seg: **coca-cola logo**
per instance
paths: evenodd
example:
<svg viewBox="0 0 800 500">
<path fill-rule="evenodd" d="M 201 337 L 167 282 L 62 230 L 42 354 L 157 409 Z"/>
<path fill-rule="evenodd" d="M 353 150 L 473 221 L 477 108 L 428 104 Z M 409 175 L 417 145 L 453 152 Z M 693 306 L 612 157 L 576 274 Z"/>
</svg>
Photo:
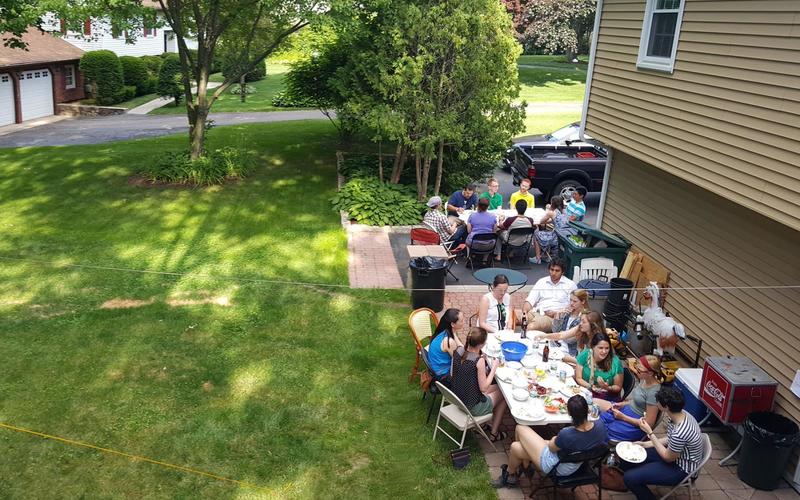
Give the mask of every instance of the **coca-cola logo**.
<svg viewBox="0 0 800 500">
<path fill-rule="evenodd" d="M 724 395 L 723 391 L 718 387 L 714 381 L 709 379 L 706 383 L 704 388 L 704 392 L 720 404 L 724 400 Z"/>
</svg>

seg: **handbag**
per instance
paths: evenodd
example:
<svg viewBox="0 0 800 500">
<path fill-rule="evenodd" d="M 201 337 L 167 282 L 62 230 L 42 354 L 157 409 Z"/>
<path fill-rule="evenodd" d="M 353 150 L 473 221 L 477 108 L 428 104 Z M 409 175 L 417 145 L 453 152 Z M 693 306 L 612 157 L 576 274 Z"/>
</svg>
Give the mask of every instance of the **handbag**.
<svg viewBox="0 0 800 500">
<path fill-rule="evenodd" d="M 620 468 L 613 465 L 609 465 L 604 463 L 605 464 L 601 464 L 601 486 L 603 489 L 620 492 L 624 492 L 628 491 L 624 483 L 624 473 Z"/>
</svg>

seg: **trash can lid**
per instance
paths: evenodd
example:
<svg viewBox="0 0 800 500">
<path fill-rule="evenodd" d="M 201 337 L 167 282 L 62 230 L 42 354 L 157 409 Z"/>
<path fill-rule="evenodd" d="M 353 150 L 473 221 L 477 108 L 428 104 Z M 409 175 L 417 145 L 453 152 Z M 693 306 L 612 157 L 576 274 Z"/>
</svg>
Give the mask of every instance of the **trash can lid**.
<svg viewBox="0 0 800 500">
<path fill-rule="evenodd" d="M 434 257 L 427 256 L 425 257 L 421 257 L 415 258 L 410 260 L 409 265 L 412 269 L 441 269 L 446 267 L 447 259 L 438 258 Z"/>
</svg>

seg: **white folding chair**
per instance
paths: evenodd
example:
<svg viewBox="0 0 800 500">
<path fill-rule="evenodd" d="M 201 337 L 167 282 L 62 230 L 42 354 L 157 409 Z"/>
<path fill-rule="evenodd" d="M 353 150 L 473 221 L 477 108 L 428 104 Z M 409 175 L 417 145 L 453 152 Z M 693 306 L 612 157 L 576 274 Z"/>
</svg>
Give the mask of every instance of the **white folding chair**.
<svg viewBox="0 0 800 500">
<path fill-rule="evenodd" d="M 434 441 L 439 430 L 462 448 L 464 443 L 467 430 L 472 428 L 476 428 L 490 444 L 495 451 L 497 450 L 489 437 L 482 428 L 481 425 L 491 420 L 493 415 L 492 413 L 478 417 L 474 417 L 459 398 L 449 389 L 436 380 L 435 385 L 442 395 L 442 401 L 434 432 L 433 439 Z M 455 427 L 462 431 L 461 441 L 460 442 L 452 436 L 443 428 L 439 426 L 442 416 Z"/>
<path fill-rule="evenodd" d="M 687 475 L 682 481 L 666 494 L 659 500 L 664 500 L 671 496 L 677 489 L 684 486 L 688 487 L 690 500 L 694 497 L 692 496 L 693 488 L 693 483 L 692 478 L 698 473 L 711 457 L 712 451 L 711 443 L 708 434 L 704 433 L 702 434 L 703 444 L 703 457 L 696 469 L 687 474 Z"/>
<path fill-rule="evenodd" d="M 590 258 L 582 259 L 579 266 L 574 266 L 573 275 L 573 281 L 578 282 L 585 279 L 598 279 L 599 276 L 606 276 L 609 280 L 618 277 L 618 269 L 614 264 L 612 259 L 600 257 Z"/>
</svg>

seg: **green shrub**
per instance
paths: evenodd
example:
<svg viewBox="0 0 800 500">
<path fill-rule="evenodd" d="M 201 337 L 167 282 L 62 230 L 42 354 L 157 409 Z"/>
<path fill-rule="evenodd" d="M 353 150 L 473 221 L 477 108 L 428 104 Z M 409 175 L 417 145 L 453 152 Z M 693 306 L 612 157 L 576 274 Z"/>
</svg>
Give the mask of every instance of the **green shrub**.
<svg viewBox="0 0 800 500">
<path fill-rule="evenodd" d="M 419 223 L 425 210 L 425 205 L 417 201 L 413 189 L 402 185 L 382 183 L 378 179 L 368 178 L 357 178 L 349 180 L 331 200 L 334 210 L 345 210 L 351 219 L 355 219 L 358 223 L 372 225 L 410 225 Z"/>
<path fill-rule="evenodd" d="M 253 164 L 252 158 L 249 152 L 229 147 L 225 147 L 217 150 L 210 151 L 197 160 L 191 161 L 189 151 L 166 152 L 160 155 L 141 173 L 148 179 L 154 182 L 159 182 L 204 185 L 221 184 L 226 180 L 244 178 L 252 168 Z"/>
<path fill-rule="evenodd" d="M 348 179 L 370 177 L 378 178 L 378 161 L 377 156 L 366 154 L 346 154 L 339 167 L 339 173 Z M 388 170 L 391 171 L 391 158 L 388 159 Z M 386 173 L 387 161 L 385 158 L 384 163 L 385 175 Z"/>
<path fill-rule="evenodd" d="M 236 95 L 242 95 L 242 86 L 239 84 L 235 84 L 231 86 L 230 93 Z M 244 94 L 247 95 L 254 94 L 256 91 L 255 87 L 248 85 L 244 85 Z"/>
<path fill-rule="evenodd" d="M 136 95 L 143 95 L 148 93 L 148 72 L 147 65 L 139 58 L 131 56 L 122 56 L 119 59 L 122 66 L 124 83 L 127 86 L 131 86 L 135 87 Z"/>
<path fill-rule="evenodd" d="M 145 56 L 140 56 L 139 59 L 145 63 L 149 77 L 157 77 L 160 71 L 161 66 L 163 62 L 162 57 L 153 55 L 147 55 Z"/>
<path fill-rule="evenodd" d="M 160 69 L 158 82 L 156 92 L 163 97 L 174 97 L 176 107 L 179 103 L 183 94 L 183 85 L 181 75 L 181 66 L 179 58 L 177 54 L 168 54 L 164 59 L 163 63 Z"/>
<path fill-rule="evenodd" d="M 81 58 L 79 67 L 87 82 L 92 86 L 92 90 L 96 103 L 100 105 L 111 105 L 120 102 L 125 94 L 124 88 L 123 69 L 118 57 L 112 51 L 106 50 L 86 52 Z"/>
<path fill-rule="evenodd" d="M 158 85 L 158 76 L 149 76 L 146 81 L 146 94 L 154 93 L 157 91 Z"/>
<path fill-rule="evenodd" d="M 271 104 L 276 107 L 299 108 L 301 107 L 310 108 L 316 107 L 313 100 L 304 96 L 299 96 L 286 89 L 283 89 L 274 95 L 272 99 Z"/>
<path fill-rule="evenodd" d="M 123 87 L 122 98 L 120 102 L 125 101 L 132 99 L 138 95 L 137 87 L 133 86 L 126 85 Z"/>
</svg>

